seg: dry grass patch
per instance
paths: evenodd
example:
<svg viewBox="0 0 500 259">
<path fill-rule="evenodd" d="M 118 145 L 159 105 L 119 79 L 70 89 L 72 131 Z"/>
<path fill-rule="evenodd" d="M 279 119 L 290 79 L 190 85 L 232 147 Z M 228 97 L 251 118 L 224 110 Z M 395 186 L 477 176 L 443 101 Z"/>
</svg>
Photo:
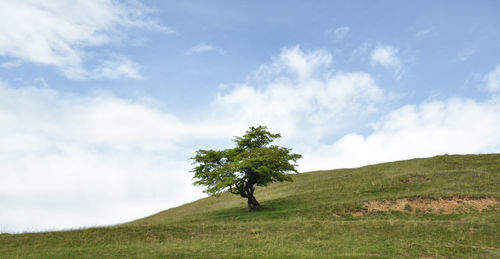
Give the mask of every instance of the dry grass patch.
<svg viewBox="0 0 500 259">
<path fill-rule="evenodd" d="M 401 178 L 400 181 L 402 183 L 412 183 L 425 182 L 433 180 L 429 177 L 424 175 L 411 175 Z"/>
<path fill-rule="evenodd" d="M 379 211 L 385 212 L 392 211 L 396 211 L 414 213 L 425 213 L 446 214 L 458 212 L 470 212 L 475 210 L 480 211 L 492 206 L 496 206 L 500 204 L 500 199 L 495 197 L 462 197 L 455 196 L 451 197 L 429 198 L 415 198 L 411 199 L 407 198 L 402 198 L 394 200 L 372 200 L 364 202 L 364 214 L 359 211 L 351 213 L 354 216 L 361 216 L 367 213 Z"/>
</svg>

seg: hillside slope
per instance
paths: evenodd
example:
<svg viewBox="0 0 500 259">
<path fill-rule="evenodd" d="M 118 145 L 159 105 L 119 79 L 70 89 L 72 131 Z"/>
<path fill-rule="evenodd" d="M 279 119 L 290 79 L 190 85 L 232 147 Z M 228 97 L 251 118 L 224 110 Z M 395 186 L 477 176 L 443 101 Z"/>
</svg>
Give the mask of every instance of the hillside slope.
<svg viewBox="0 0 500 259">
<path fill-rule="evenodd" d="M 249 213 L 244 199 L 228 194 L 203 199 L 132 222 L 118 226 L 68 231 L 12 235 L 0 234 L 0 256 L 5 257 L 34 257 L 47 258 L 62 257 L 169 257 L 210 258 L 304 258 L 382 258 L 387 257 L 410 258 L 428 257 L 443 258 L 500 258 L 500 154 L 485 155 L 450 155 L 379 164 L 359 168 L 312 172 L 295 175 L 292 183 L 279 183 L 256 189 L 256 196 L 264 209 Z"/>
</svg>

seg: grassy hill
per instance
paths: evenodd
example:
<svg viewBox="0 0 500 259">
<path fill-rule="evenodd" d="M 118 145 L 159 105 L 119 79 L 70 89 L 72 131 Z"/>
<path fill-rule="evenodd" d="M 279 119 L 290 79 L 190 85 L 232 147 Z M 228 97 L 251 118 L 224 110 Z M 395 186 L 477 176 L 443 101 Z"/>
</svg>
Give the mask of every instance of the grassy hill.
<svg viewBox="0 0 500 259">
<path fill-rule="evenodd" d="M 0 234 L 0 257 L 56 258 L 81 257 L 151 257 L 226 258 L 409 258 L 500 258 L 500 154 L 484 155 L 448 155 L 373 165 L 359 168 L 312 172 L 294 175 L 294 182 L 275 184 L 256 190 L 256 197 L 264 208 L 260 211 L 249 213 L 244 199 L 228 194 L 203 199 L 132 222 L 116 226 L 67 231 L 10 235 Z"/>
</svg>

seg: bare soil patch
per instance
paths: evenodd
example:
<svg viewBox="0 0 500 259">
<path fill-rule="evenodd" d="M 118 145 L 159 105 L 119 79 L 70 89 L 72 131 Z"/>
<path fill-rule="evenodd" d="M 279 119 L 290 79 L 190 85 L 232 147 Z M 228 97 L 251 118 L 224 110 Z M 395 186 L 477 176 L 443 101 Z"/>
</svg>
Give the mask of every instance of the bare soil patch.
<svg viewBox="0 0 500 259">
<path fill-rule="evenodd" d="M 500 205 L 500 199 L 495 197 L 462 197 L 455 196 L 451 197 L 429 198 L 402 198 L 394 200 L 372 200 L 364 202 L 364 208 L 363 212 L 357 211 L 352 213 L 353 216 L 361 216 L 367 213 L 379 211 L 386 212 L 393 211 L 397 211 L 411 213 L 413 214 L 418 213 L 424 214 L 428 213 L 441 214 L 446 214 L 460 212 L 464 212 L 481 211 L 489 207 Z"/>
</svg>

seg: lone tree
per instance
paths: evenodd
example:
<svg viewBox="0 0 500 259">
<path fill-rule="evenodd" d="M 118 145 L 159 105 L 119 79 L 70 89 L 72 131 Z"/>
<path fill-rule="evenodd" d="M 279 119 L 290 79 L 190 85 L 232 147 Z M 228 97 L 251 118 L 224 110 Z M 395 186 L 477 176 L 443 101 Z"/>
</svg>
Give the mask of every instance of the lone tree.
<svg viewBox="0 0 500 259">
<path fill-rule="evenodd" d="M 273 134 L 267 131 L 267 127 L 263 126 L 257 127 L 252 127 L 241 137 L 235 137 L 234 142 L 237 144 L 235 148 L 222 150 L 218 151 L 214 150 L 201 150 L 196 151 L 196 156 L 192 158 L 196 166 L 192 171 L 196 180 L 193 185 L 206 187 L 204 192 L 210 195 L 218 195 L 227 189 L 231 193 L 248 199 L 248 207 L 250 211 L 259 209 L 260 205 L 254 196 L 255 186 L 265 186 L 272 182 L 293 181 L 288 172 L 297 172 L 296 167 L 296 161 L 302 157 L 300 154 L 291 153 L 291 149 L 269 144 L 282 135 L 279 134 Z"/>
</svg>

